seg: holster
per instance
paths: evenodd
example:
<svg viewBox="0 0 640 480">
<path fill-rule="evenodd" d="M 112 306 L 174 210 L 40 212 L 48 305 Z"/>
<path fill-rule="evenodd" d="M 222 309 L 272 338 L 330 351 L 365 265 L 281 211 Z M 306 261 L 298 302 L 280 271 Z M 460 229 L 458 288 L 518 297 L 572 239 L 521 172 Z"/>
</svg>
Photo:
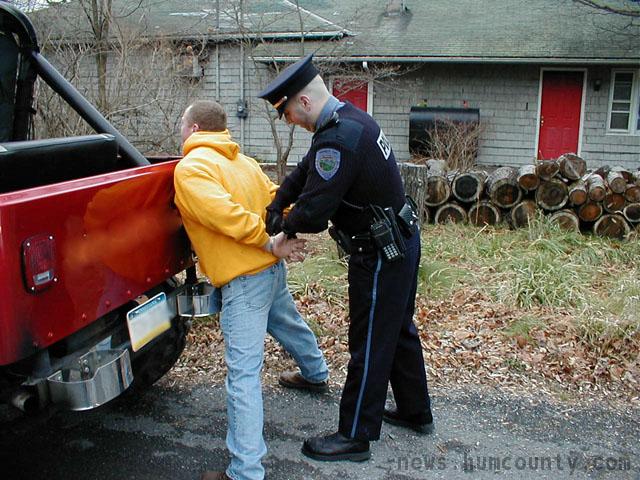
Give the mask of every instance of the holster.
<svg viewBox="0 0 640 480">
<path fill-rule="evenodd" d="M 374 221 L 370 228 L 371 236 L 374 244 L 383 255 L 386 262 L 393 262 L 402 259 L 406 250 L 403 236 L 401 233 L 396 220 L 396 215 L 391 207 L 382 208 L 376 205 L 371 205 Z"/>
<path fill-rule="evenodd" d="M 350 254 L 352 249 L 351 242 L 349 236 L 343 232 L 332 225 L 328 230 L 329 234 L 331 237 L 345 253 Z"/>
<path fill-rule="evenodd" d="M 417 211 L 418 211 L 417 206 L 413 200 L 409 195 L 406 195 L 406 202 L 397 214 L 398 225 L 405 237 L 410 238 L 419 228 L 419 219 Z"/>
</svg>

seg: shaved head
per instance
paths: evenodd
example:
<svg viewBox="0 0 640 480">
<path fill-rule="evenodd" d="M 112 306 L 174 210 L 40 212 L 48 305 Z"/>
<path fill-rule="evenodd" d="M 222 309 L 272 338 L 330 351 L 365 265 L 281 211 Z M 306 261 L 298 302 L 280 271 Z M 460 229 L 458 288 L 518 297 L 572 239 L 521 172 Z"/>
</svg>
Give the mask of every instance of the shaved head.
<svg viewBox="0 0 640 480">
<path fill-rule="evenodd" d="M 288 123 L 293 123 L 302 127 L 311 132 L 315 131 L 315 124 L 324 106 L 330 97 L 330 93 L 320 75 L 317 75 L 293 98 L 288 101 L 285 107 L 284 115 Z"/>
</svg>

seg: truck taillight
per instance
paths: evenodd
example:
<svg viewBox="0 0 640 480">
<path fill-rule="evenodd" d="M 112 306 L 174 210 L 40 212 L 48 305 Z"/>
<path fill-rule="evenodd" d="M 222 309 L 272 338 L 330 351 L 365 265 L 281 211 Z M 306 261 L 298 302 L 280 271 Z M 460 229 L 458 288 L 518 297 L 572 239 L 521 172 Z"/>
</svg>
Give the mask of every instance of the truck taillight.
<svg viewBox="0 0 640 480">
<path fill-rule="evenodd" d="M 22 245 L 23 271 L 27 290 L 33 293 L 37 293 L 50 287 L 57 279 L 55 275 L 55 240 L 53 236 L 48 234 L 41 234 L 29 238 L 24 241 Z"/>
</svg>

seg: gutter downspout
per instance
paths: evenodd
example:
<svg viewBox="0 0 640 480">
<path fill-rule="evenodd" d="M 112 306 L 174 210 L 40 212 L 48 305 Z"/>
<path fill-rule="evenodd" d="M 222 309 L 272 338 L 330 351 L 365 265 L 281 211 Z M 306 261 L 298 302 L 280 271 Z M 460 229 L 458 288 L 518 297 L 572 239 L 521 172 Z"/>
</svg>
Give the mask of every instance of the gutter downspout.
<svg viewBox="0 0 640 480">
<path fill-rule="evenodd" d="M 239 115 L 240 119 L 240 144 L 243 152 L 245 148 L 245 126 L 246 110 L 244 110 L 245 100 L 244 72 L 245 64 L 245 57 L 244 44 L 245 38 L 241 38 L 240 43 L 240 92 L 238 106 L 238 110 L 243 109 L 242 115 Z M 240 32 L 244 37 L 245 33 L 244 16 L 245 11 L 243 2 L 241 0 L 240 7 Z"/>
<path fill-rule="evenodd" d="M 244 48 L 244 44 L 242 41 L 240 45 L 240 98 L 241 102 L 245 102 L 245 94 L 244 77 L 245 59 Z M 244 152 L 245 134 L 245 116 L 241 116 L 240 121 L 241 136 L 240 138 L 241 146 Z"/>
<path fill-rule="evenodd" d="M 219 47 L 220 41 L 220 11 L 219 13 L 220 5 L 219 0 L 216 0 L 216 47 L 215 51 L 216 61 L 216 101 L 221 102 L 220 93 L 221 95 L 220 80 L 220 51 Z"/>
<path fill-rule="evenodd" d="M 220 96 L 220 55 L 219 44 L 220 43 L 216 42 L 215 54 L 216 68 L 216 73 L 215 71 L 216 79 L 216 101 L 220 102 L 221 101 Z"/>
</svg>

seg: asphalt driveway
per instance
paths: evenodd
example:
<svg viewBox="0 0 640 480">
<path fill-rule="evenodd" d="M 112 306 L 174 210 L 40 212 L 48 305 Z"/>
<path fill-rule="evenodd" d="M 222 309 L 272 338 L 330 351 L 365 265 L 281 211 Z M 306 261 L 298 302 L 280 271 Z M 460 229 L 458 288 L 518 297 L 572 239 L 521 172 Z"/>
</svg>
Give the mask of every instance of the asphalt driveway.
<svg viewBox="0 0 640 480">
<path fill-rule="evenodd" d="M 364 479 L 368 480 L 417 479 L 484 479 L 493 478 L 542 479 L 584 478 L 597 479 L 640 479 L 640 416 L 637 408 L 616 409 L 603 405 L 577 407 L 528 396 L 518 397 L 494 390 L 454 391 L 436 391 L 434 397 L 437 432 L 430 436 L 417 436 L 399 427 L 384 425 L 381 440 L 372 445 L 372 460 L 362 463 L 326 463 L 313 461 L 301 455 L 300 446 L 305 437 L 335 430 L 337 422 L 339 391 L 316 395 L 272 388 L 265 391 L 265 434 L 269 451 L 264 461 L 269 479 Z M 25 479 L 71 480 L 80 479 L 118 480 L 123 479 L 198 479 L 202 469 L 223 469 L 228 460 L 224 439 L 226 424 L 224 389 L 219 385 L 203 385 L 188 389 L 159 385 L 138 401 L 119 401 L 87 413 L 51 412 L 27 420 L 19 418 L 7 407 L 1 407 L 0 476 L 4 480 Z"/>
</svg>

